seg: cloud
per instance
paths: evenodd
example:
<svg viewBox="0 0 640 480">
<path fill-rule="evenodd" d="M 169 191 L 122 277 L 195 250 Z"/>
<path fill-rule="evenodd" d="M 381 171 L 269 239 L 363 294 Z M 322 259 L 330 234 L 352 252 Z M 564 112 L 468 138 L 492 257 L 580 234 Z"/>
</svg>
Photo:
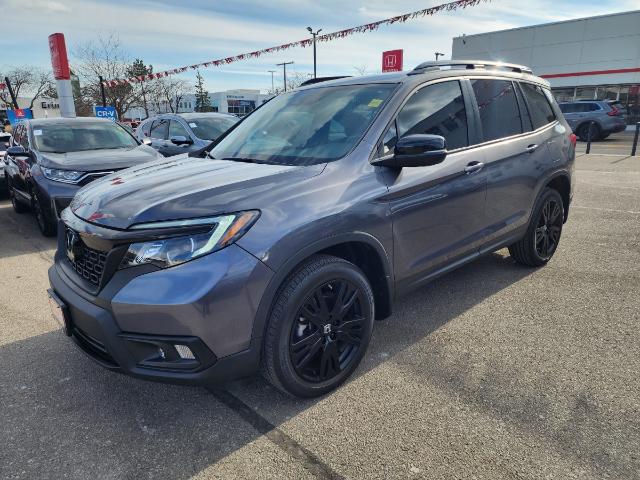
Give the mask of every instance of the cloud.
<svg viewBox="0 0 640 480">
<path fill-rule="evenodd" d="M 423 0 L 415 0 L 391 3 L 386 0 L 273 0 L 268 3 L 245 0 L 230 2 L 212 2 L 208 0 L 129 0 L 125 3 L 111 0 L 4 0 L 8 7 L 3 9 L 3 34 L 0 38 L 2 61 L 8 64 L 28 64 L 49 65 L 47 35 L 57 31 L 64 32 L 69 50 L 74 46 L 95 38 L 100 32 L 115 32 L 131 56 L 153 64 L 156 71 L 212 60 L 305 38 L 307 25 L 329 32 L 420 9 L 447 0 L 431 0 L 427 6 Z M 319 75 L 354 74 L 354 66 L 366 66 L 367 71 L 379 71 L 382 51 L 397 48 L 405 49 L 405 68 L 411 68 L 422 61 L 432 59 L 436 50 L 450 56 L 452 37 L 606 13 L 616 10 L 632 9 L 637 0 L 573 0 L 566 1 L 540 0 L 529 2 L 523 9 L 521 0 L 502 0 L 410 21 L 405 24 L 382 27 L 377 31 L 318 45 Z M 296 62 L 287 70 L 305 73 L 312 71 L 312 50 L 299 48 L 222 67 L 202 70 L 209 89 L 242 88 L 269 88 L 271 78 L 267 70 L 277 69 L 274 64 L 287 60 Z M 25 25 L 29 26 L 29 36 L 23 34 Z M 190 72 L 184 77 L 192 80 L 194 73 Z"/>
</svg>

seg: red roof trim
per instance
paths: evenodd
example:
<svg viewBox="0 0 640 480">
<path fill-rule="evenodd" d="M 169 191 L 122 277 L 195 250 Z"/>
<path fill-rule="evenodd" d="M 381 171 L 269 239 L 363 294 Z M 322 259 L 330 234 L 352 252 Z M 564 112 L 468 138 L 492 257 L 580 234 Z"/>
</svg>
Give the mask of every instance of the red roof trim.
<svg viewBox="0 0 640 480">
<path fill-rule="evenodd" d="M 543 78 L 558 78 L 565 77 L 582 76 L 601 75 L 612 74 L 629 73 L 640 72 L 640 68 L 628 68 L 624 69 L 600 70 L 596 71 L 576 72 L 568 73 L 546 74 L 540 76 Z"/>
</svg>

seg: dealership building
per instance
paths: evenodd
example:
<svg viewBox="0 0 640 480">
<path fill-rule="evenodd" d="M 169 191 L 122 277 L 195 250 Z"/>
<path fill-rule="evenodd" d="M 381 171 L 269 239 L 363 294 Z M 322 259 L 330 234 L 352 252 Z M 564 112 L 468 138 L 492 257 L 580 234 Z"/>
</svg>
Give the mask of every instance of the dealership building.
<svg viewBox="0 0 640 480">
<path fill-rule="evenodd" d="M 633 11 L 472 35 L 464 35 L 453 38 L 452 59 L 494 60 L 520 64 L 531 67 L 534 73 L 548 80 L 558 101 L 585 100 L 618 100 L 626 111 L 626 118 L 629 124 L 640 122 L 640 10 Z"/>
</svg>

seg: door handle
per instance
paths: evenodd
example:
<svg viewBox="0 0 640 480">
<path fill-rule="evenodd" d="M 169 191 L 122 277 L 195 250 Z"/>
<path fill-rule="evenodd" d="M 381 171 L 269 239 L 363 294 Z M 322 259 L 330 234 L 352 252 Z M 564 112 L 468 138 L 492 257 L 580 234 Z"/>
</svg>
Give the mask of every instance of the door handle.
<svg viewBox="0 0 640 480">
<path fill-rule="evenodd" d="M 532 144 L 526 147 L 526 151 L 529 153 L 533 153 L 538 147 L 538 144 Z"/>
<path fill-rule="evenodd" d="M 471 162 L 464 169 L 465 173 L 469 174 L 474 173 L 481 170 L 484 167 L 484 163 L 478 162 Z"/>
</svg>

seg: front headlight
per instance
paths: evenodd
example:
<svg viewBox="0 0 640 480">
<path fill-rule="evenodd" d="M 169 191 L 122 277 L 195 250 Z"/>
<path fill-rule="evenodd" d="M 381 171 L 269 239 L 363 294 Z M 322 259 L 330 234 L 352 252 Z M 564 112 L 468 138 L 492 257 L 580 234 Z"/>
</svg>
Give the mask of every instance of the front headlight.
<svg viewBox="0 0 640 480">
<path fill-rule="evenodd" d="M 206 232 L 151 241 L 131 244 L 121 263 L 119 268 L 125 268 L 145 264 L 152 264 L 162 268 L 172 267 L 221 249 L 237 241 L 255 222 L 259 216 L 259 211 L 247 211 L 210 218 L 148 223 L 131 227 L 136 230 L 202 226 L 210 225 L 211 229 Z"/>
<path fill-rule="evenodd" d="M 66 183 L 70 183 L 74 184 L 78 182 L 85 174 L 85 172 L 68 170 L 62 170 L 42 167 L 42 170 L 45 177 L 50 180 Z"/>
</svg>

